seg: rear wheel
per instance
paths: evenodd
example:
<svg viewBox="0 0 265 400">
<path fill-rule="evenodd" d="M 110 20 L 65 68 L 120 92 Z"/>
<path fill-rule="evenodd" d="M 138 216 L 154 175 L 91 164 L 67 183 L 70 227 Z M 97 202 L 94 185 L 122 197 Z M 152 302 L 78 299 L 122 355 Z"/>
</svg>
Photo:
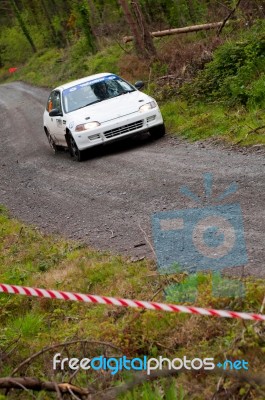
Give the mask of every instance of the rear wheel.
<svg viewBox="0 0 265 400">
<path fill-rule="evenodd" d="M 49 131 L 46 128 L 44 129 L 48 140 L 49 144 L 51 148 L 54 152 L 54 153 L 58 151 L 58 146 L 56 144 Z"/>
<path fill-rule="evenodd" d="M 163 124 L 159 125 L 158 125 L 149 129 L 149 132 L 152 138 L 156 139 L 161 137 L 165 135 L 166 131 L 165 130 L 165 125 Z"/>
<path fill-rule="evenodd" d="M 68 139 L 69 141 L 69 145 L 70 153 L 74 160 L 75 161 L 79 161 L 79 162 L 83 160 L 83 152 L 79 150 L 73 137 L 70 135 Z"/>
</svg>

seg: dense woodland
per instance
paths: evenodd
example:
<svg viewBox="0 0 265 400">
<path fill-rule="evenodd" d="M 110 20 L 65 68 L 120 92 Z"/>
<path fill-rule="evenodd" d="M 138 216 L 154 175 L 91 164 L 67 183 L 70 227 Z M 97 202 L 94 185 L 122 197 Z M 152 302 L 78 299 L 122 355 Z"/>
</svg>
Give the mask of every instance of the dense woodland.
<svg viewBox="0 0 265 400">
<path fill-rule="evenodd" d="M 244 0 L 240 1 L 224 0 L 141 0 L 134 1 L 120 0 L 0 0 L 0 67 L 12 63 L 22 63 L 27 61 L 32 54 L 47 48 L 67 48 L 80 40 L 86 41 L 84 45 L 88 54 L 97 52 L 102 45 L 102 39 L 111 38 L 119 41 L 125 34 L 131 34 L 131 30 L 126 17 L 126 8 L 129 11 L 133 20 L 131 25 L 135 22 L 137 31 L 142 35 L 145 23 L 148 30 L 153 31 L 224 20 L 234 7 L 240 4 L 240 14 L 245 24 L 249 24 L 258 18 L 265 18 L 265 1 L 259 0 Z"/>
</svg>

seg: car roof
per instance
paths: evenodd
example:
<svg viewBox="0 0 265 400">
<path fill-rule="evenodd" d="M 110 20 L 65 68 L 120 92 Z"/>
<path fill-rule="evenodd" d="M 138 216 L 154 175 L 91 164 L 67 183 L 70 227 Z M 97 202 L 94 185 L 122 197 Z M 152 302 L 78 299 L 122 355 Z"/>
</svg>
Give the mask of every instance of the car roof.
<svg viewBox="0 0 265 400">
<path fill-rule="evenodd" d="M 57 87 L 54 89 L 52 90 L 64 90 L 76 85 L 84 83 L 94 79 L 101 78 L 111 75 L 116 75 L 112 73 L 100 73 L 98 74 L 91 75 L 77 80 L 72 81 Z"/>
</svg>

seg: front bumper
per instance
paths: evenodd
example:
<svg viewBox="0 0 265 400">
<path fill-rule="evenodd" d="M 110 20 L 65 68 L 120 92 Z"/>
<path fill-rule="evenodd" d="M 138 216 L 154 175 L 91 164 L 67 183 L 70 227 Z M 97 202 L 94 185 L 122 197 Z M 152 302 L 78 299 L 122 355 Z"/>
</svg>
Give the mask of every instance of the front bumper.
<svg viewBox="0 0 265 400">
<path fill-rule="evenodd" d="M 124 138 L 139 133 L 147 131 L 151 128 L 155 126 L 163 124 L 163 119 L 159 108 L 155 108 L 143 113 L 137 112 L 132 115 L 128 116 L 121 117 L 113 121 L 109 121 L 92 130 L 85 131 L 81 132 L 72 132 L 72 134 L 79 149 L 79 150 L 83 150 L 102 144 L 107 143 Z"/>
</svg>

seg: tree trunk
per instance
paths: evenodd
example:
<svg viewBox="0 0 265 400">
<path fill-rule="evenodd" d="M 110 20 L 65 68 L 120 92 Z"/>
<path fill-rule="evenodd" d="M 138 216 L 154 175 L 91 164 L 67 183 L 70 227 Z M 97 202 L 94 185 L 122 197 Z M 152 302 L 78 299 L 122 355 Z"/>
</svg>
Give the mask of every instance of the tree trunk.
<svg viewBox="0 0 265 400">
<path fill-rule="evenodd" d="M 15 2 L 15 0 L 10 0 L 10 3 L 15 15 L 22 30 L 26 38 L 30 44 L 33 52 L 36 53 L 37 50 L 34 43 L 32 38 L 28 30 L 24 21 L 23 20 L 19 10 Z"/>
<path fill-rule="evenodd" d="M 44 15 L 47 20 L 52 37 L 52 41 L 57 45 L 61 45 L 60 40 L 58 37 L 57 33 L 55 31 L 54 27 L 53 27 L 51 19 L 46 6 L 44 0 L 42 0 L 40 1 L 44 12 Z"/>
<path fill-rule="evenodd" d="M 122 8 L 127 22 L 133 35 L 130 40 L 134 40 L 136 49 L 139 55 L 143 57 L 147 57 L 150 55 L 147 48 L 146 49 L 145 44 L 144 37 L 141 35 L 138 24 L 139 20 L 137 21 L 133 16 L 130 10 L 128 5 L 127 0 L 118 0 L 119 3 Z"/>
<path fill-rule="evenodd" d="M 90 18 L 90 13 L 89 4 L 83 0 L 79 1 L 78 11 L 81 18 L 82 28 L 86 38 L 88 47 L 89 49 L 92 53 L 96 53 L 97 49 L 97 45 L 95 36 L 94 35 L 91 27 Z"/>
<path fill-rule="evenodd" d="M 152 57 L 156 56 L 156 51 L 151 34 L 150 33 L 144 16 L 142 12 L 141 7 L 138 0 L 132 0 L 131 2 L 137 22 L 139 28 L 141 33 L 141 37 L 142 37 L 145 49 L 147 51 L 148 55 Z"/>
</svg>

